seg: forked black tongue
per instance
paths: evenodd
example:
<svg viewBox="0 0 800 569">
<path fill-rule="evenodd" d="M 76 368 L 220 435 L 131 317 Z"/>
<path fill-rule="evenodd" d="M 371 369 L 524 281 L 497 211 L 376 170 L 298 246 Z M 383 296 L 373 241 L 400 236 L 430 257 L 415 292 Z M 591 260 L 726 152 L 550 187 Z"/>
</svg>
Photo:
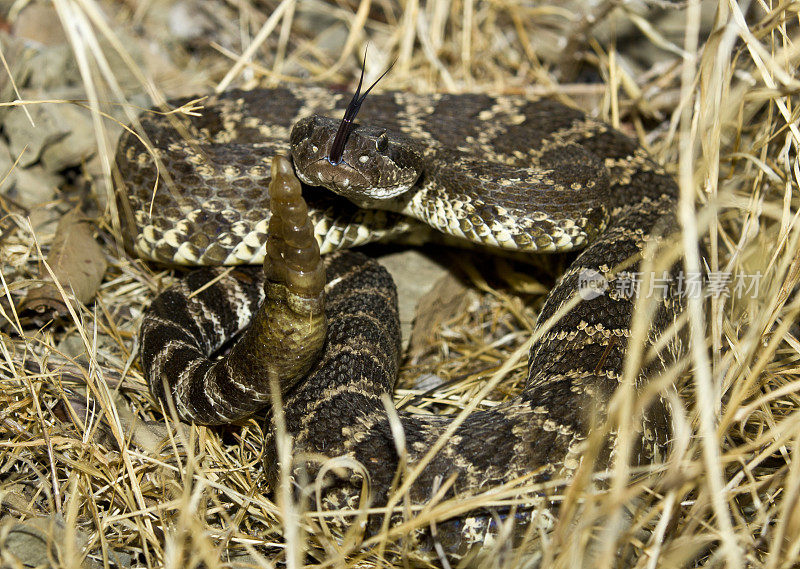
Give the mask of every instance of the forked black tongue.
<svg viewBox="0 0 800 569">
<path fill-rule="evenodd" d="M 362 85 L 366 60 L 366 48 L 358 86 L 354 95 L 347 107 L 332 144 L 328 159 L 331 164 L 338 165 L 341 161 L 347 140 L 353 128 L 353 121 L 360 109 L 361 105 L 373 87 L 390 71 L 394 64 L 394 61 L 375 82 L 360 96 L 360 90 Z"/>
</svg>

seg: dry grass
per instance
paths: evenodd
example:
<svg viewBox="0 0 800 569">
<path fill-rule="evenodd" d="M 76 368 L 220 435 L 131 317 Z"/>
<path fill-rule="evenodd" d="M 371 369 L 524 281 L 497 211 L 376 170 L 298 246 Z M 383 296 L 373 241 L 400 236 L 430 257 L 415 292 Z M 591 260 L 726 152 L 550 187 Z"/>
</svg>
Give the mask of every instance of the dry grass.
<svg viewBox="0 0 800 569">
<path fill-rule="evenodd" d="M 611 472 L 610 492 L 597 492 L 583 476 L 565 491 L 561 518 L 540 546 L 542 567 L 629 566 L 640 568 L 709 566 L 781 568 L 800 564 L 800 451 L 798 297 L 799 130 L 797 124 L 798 5 L 788 2 L 686 4 L 647 16 L 608 0 L 588 8 L 508 2 L 322 2 L 198 0 L 181 4 L 200 31 L 181 34 L 164 26 L 177 5 L 140 1 L 100 4 L 92 0 L 53 0 L 53 7 L 75 59 L 74 77 L 89 107 L 98 153 L 73 185 L 89 190 L 110 265 L 95 302 L 86 306 L 69 299 L 70 313 L 55 322 L 16 312 L 13 308 L 36 281 L 53 231 L 34 229 L 36 218 L 56 216 L 76 195 L 74 187 L 34 212 L 0 196 L 0 251 L 3 293 L 0 303 L 0 543 L 0 565 L 16 566 L 11 554 L 19 540 L 53 566 L 219 567 L 225 565 L 355 567 L 425 564 L 399 537 L 451 508 L 516 501 L 521 488 L 488 492 L 463 504 L 439 504 L 406 525 L 370 539 L 368 548 L 328 540 L 319 519 L 288 501 L 271 502 L 261 470 L 261 426 L 255 421 L 232 429 L 168 428 L 144 385 L 132 354 L 137 321 L 145 304 L 171 277 L 128 257 L 120 248 L 112 195 L 114 141 L 120 127 L 108 115 L 130 122 L 138 111 L 124 97 L 145 92 L 154 100 L 241 85 L 312 81 L 352 84 L 365 41 L 370 40 L 368 75 L 375 76 L 397 58 L 388 86 L 399 89 L 547 93 L 578 105 L 638 137 L 681 183 L 682 244 L 688 270 L 731 275 L 726 291 L 690 308 L 689 324 L 695 331 L 676 408 L 675 444 L 670 460 L 634 477 L 624 468 Z M 453 411 L 465 407 L 483 387 L 474 372 L 511 371 L 491 398 L 503 397 L 519 384 L 525 361 L 510 359 L 529 334 L 539 296 L 514 297 L 508 285 L 493 289 L 475 277 L 481 300 L 440 334 L 434 350 L 452 357 L 433 371 L 451 382 L 431 393 L 398 390 L 402 404 L 422 410 Z M 481 563 L 487 567 L 518 567 L 527 558 L 499 546 Z M 63 96 L 5 89 L 8 99 L 61 100 Z M 11 47 L 3 43 L 10 70 L 18 71 Z M 22 3 L 16 3 L 6 17 L 14 25 Z M 706 260 L 697 258 L 700 238 L 706 246 Z M 637 403 L 622 399 L 621 410 Z"/>
</svg>

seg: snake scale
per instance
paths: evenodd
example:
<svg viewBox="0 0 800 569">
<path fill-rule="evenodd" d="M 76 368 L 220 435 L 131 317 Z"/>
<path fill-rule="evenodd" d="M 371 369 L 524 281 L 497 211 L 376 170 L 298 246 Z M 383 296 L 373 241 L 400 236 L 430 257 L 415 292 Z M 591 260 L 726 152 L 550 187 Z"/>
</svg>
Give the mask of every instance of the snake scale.
<svg viewBox="0 0 800 569">
<path fill-rule="evenodd" d="M 339 128 L 347 96 L 317 86 L 291 89 L 232 91 L 211 97 L 196 116 L 149 114 L 142 118 L 143 132 L 156 151 L 148 151 L 130 132 L 122 136 L 117 154 L 123 221 L 137 254 L 162 263 L 201 265 L 261 263 L 265 268 L 241 267 L 226 275 L 218 269 L 198 269 L 156 299 L 145 315 L 140 334 L 140 361 L 154 396 L 175 405 L 182 420 L 211 424 L 234 421 L 269 405 L 279 380 L 286 431 L 293 437 L 293 478 L 298 488 L 308 487 L 316 508 L 331 510 L 383 505 L 450 425 L 452 417 L 386 411 L 385 396 L 392 393 L 400 357 L 396 301 L 390 277 L 379 265 L 360 254 L 343 250 L 369 241 L 399 238 L 419 241 L 436 234 L 508 251 L 529 252 L 583 249 L 547 297 L 538 319 L 538 336 L 530 348 L 527 383 L 516 399 L 474 412 L 453 431 L 406 490 L 411 504 L 425 504 L 444 486 L 437 499 L 468 495 L 520 479 L 529 483 L 571 478 L 581 463 L 593 417 L 603 417 L 622 379 L 635 298 L 620 292 L 618 266 L 636 273 L 647 244 L 676 231 L 676 184 L 636 143 L 611 127 L 557 101 L 516 96 L 383 94 L 371 96 L 333 161 L 329 155 Z M 452 551 L 462 553 L 496 531 L 510 509 L 462 513 L 438 525 L 434 538 Z M 655 397 L 637 424 L 642 433 L 628 460 L 633 465 L 649 463 L 665 455 L 671 420 L 663 398 Z M 531 506 L 512 515 L 519 527 L 548 528 L 558 504 L 546 496 L 529 496 Z M 678 340 L 665 342 L 640 365 L 633 380 L 639 391 L 679 353 Z M 669 295 L 656 302 L 645 344 L 650 347 L 680 313 L 680 300 Z M 274 441 L 275 414 L 269 409 L 266 469 L 275 483 L 279 463 Z M 606 289 L 571 304 L 587 274 L 602 276 Z M 612 464 L 616 438 L 612 435 L 593 455 L 596 469 Z M 214 360 L 210 355 L 245 329 L 226 357 Z M 272 157 L 291 152 L 307 208 L 289 162 Z M 379 527 L 381 516 L 372 515 L 367 528 Z"/>
</svg>

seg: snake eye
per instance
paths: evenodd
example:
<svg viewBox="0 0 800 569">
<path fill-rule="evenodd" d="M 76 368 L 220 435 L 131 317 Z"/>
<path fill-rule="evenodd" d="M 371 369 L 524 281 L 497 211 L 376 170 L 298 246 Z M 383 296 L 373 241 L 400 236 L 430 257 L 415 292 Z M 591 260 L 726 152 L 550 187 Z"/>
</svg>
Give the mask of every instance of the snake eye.
<svg viewBox="0 0 800 569">
<path fill-rule="evenodd" d="M 376 147 L 377 151 L 381 152 L 385 152 L 388 147 L 388 136 L 385 130 L 376 140 Z"/>
<path fill-rule="evenodd" d="M 294 147 L 310 137 L 316 125 L 316 117 L 312 116 L 305 119 L 302 119 L 293 126 L 290 136 L 290 144 Z"/>
</svg>

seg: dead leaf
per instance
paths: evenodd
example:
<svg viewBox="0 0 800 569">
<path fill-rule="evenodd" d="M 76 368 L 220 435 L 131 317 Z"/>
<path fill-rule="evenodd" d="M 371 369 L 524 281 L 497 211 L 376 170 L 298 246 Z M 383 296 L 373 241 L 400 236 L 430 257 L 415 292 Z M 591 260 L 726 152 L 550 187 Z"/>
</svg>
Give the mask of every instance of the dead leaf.
<svg viewBox="0 0 800 569">
<path fill-rule="evenodd" d="M 464 312 L 469 304 L 472 291 L 451 273 L 446 273 L 439 278 L 431 289 L 419 300 L 414 319 L 414 323 L 407 354 L 411 361 L 415 361 L 430 350 L 431 346 L 436 343 L 436 333 L 441 330 L 442 324 L 456 317 Z"/>
<path fill-rule="evenodd" d="M 45 567 L 62 566 L 57 562 L 64 559 L 66 540 L 68 535 L 73 538 L 73 552 L 79 556 L 89 541 L 89 537 L 77 528 L 66 532 L 63 520 L 57 515 L 50 518 L 40 517 L 19 521 L 9 516 L 4 517 L 0 522 L 0 550 L 24 567 Z M 84 559 L 78 566 L 89 568 L 98 565 Z"/>
<path fill-rule="evenodd" d="M 73 210 L 62 217 L 58 225 L 52 246 L 47 258 L 47 263 L 66 294 L 72 296 L 82 303 L 87 303 L 93 299 L 101 283 L 107 264 L 102 249 L 93 236 L 93 227 L 81 214 L 78 210 Z M 53 282 L 49 282 L 30 291 L 23 302 L 21 308 L 42 312 L 49 309 L 59 314 L 66 314 L 66 305 L 61 293 Z M 41 279 L 48 281 L 53 281 L 48 270 L 42 266 Z"/>
</svg>

